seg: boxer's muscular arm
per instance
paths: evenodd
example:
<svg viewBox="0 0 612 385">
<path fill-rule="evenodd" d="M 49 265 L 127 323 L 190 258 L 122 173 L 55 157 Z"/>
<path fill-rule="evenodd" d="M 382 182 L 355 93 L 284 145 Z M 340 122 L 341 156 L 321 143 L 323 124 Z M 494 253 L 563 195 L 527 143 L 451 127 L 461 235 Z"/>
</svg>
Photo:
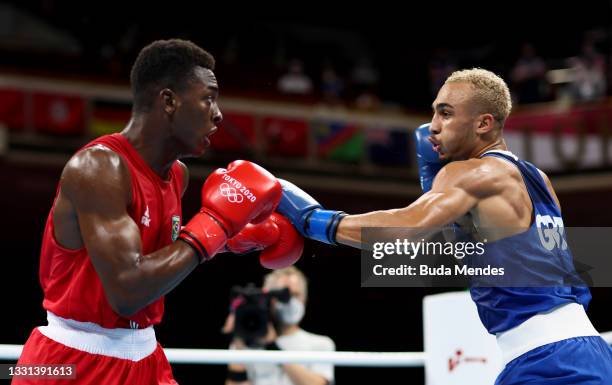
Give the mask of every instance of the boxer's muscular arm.
<svg viewBox="0 0 612 385">
<path fill-rule="evenodd" d="M 501 188 L 499 181 L 500 175 L 490 168 L 483 169 L 480 165 L 480 160 L 472 160 L 450 163 L 441 170 L 436 177 L 431 191 L 423 195 L 409 206 L 404 208 L 372 212 L 358 215 L 349 215 L 341 221 L 336 234 L 336 240 L 340 243 L 350 246 L 359 248 L 361 244 L 361 227 L 388 227 L 419 228 L 418 237 L 430 235 L 425 230 L 446 225 L 454 221 L 468 212 L 482 199 L 498 194 Z"/>
<path fill-rule="evenodd" d="M 130 175 L 120 156 L 109 150 L 101 147 L 95 147 L 82 151 L 73 157 L 64 169 L 60 184 L 62 193 L 70 202 L 76 212 L 82 241 L 102 282 L 108 301 L 116 312 L 124 316 L 129 316 L 168 292 L 186 277 L 198 264 L 198 259 L 192 248 L 183 242 L 176 242 L 151 254 L 143 255 L 138 226 L 128 214 L 127 210 L 131 197 Z"/>
</svg>

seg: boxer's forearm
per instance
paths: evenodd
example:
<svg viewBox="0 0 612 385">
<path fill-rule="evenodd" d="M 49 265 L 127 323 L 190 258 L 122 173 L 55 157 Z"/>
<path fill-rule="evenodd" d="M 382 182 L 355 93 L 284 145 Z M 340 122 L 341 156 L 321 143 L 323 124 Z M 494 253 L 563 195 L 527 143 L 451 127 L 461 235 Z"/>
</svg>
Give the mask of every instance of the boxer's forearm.
<svg viewBox="0 0 612 385">
<path fill-rule="evenodd" d="M 401 213 L 402 209 L 395 210 L 380 211 L 357 215 L 351 215 L 344 218 L 340 224 L 336 236 L 336 241 L 341 244 L 360 249 L 366 247 L 362 242 L 362 230 L 366 228 L 398 228 L 397 236 L 417 240 L 435 233 L 432 228 L 424 227 L 420 227 L 403 217 L 404 213 Z M 393 237 L 393 232 L 385 232 L 384 237 Z"/>
<path fill-rule="evenodd" d="M 371 212 L 363 214 L 346 216 L 340 223 L 335 238 L 337 242 L 351 247 L 362 248 L 362 241 L 361 237 L 363 228 L 401 228 L 401 234 L 403 238 L 409 237 L 417 240 L 437 232 L 440 227 L 452 222 L 469 211 L 476 201 L 460 190 L 455 189 L 448 192 L 441 193 L 437 192 L 430 192 L 423 195 L 409 206 L 405 208 Z"/>
<path fill-rule="evenodd" d="M 363 214 L 346 216 L 340 223 L 336 235 L 336 241 L 341 244 L 361 249 L 362 247 L 362 228 L 385 227 L 389 227 L 391 222 L 398 221 L 397 210 L 388 210 L 386 211 L 377 211 Z"/>
<path fill-rule="evenodd" d="M 111 289 L 107 291 L 107 296 L 116 311 L 123 316 L 128 316 L 138 311 L 172 290 L 198 266 L 199 262 L 195 253 L 186 243 L 177 241 L 153 253 L 136 258 L 131 268 L 125 268 L 118 275 Z"/>
</svg>

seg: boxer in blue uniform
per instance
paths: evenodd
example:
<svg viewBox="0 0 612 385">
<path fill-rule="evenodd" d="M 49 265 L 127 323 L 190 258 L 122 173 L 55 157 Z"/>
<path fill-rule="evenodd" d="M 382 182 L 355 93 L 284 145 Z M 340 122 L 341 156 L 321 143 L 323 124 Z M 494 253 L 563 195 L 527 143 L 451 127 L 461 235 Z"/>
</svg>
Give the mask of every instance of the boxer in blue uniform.
<svg viewBox="0 0 612 385">
<path fill-rule="evenodd" d="M 333 245 L 341 244 L 362 248 L 361 229 L 369 227 L 396 227 L 429 229 L 454 224 L 488 240 L 484 255 L 465 262 L 471 264 L 485 261 L 489 264 L 505 266 L 510 274 L 506 281 L 488 285 L 476 282 L 470 290 L 481 320 L 489 332 L 495 335 L 503 355 L 505 367 L 495 383 L 501 385 L 535 384 L 576 385 L 612 384 L 612 351 L 592 325 L 585 311 L 591 297 L 588 287 L 576 277 L 571 254 L 565 239 L 560 204 L 547 176 L 530 163 L 521 160 L 509 152 L 503 138 L 503 127 L 512 107 L 508 87 L 500 77 L 481 68 L 453 72 L 440 90 L 432 106 L 434 113 L 431 124 L 418 127 L 416 134 L 419 171 L 424 194 L 408 207 L 354 215 L 323 209 L 318 202 L 290 182 L 283 181 L 283 197 L 278 211 L 287 216 L 304 236 Z"/>
</svg>

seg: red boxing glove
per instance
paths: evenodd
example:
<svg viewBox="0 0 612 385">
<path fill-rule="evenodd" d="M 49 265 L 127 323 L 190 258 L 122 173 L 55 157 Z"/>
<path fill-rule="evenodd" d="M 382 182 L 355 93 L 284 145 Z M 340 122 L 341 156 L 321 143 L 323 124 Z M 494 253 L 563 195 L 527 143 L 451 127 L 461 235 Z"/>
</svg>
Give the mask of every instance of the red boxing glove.
<svg viewBox="0 0 612 385">
<path fill-rule="evenodd" d="M 201 190 L 202 208 L 182 230 L 178 238 L 189 244 L 196 252 L 201 262 L 208 260 L 222 250 L 228 238 L 233 236 L 250 222 L 257 222 L 268 217 L 278 205 L 282 192 L 280 184 L 273 175 L 261 167 L 251 162 L 239 160 L 229 164 L 227 169 L 217 169 L 206 180 Z"/>
<path fill-rule="evenodd" d="M 296 262 L 302 255 L 304 244 L 304 239 L 297 231 L 287 218 L 277 213 L 274 213 L 263 222 L 256 224 L 249 224 L 233 238 L 227 241 L 226 249 L 231 252 L 241 254 L 258 250 L 263 250 L 260 256 L 260 261 L 261 265 L 269 269 L 278 269 L 290 266 Z"/>
</svg>

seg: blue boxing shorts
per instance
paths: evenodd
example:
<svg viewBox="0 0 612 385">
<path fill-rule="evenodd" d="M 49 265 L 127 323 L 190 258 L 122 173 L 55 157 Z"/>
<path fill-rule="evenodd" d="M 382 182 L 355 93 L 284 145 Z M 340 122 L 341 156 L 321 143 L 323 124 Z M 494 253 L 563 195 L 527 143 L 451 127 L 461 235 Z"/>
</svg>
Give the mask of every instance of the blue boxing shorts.
<svg viewBox="0 0 612 385">
<path fill-rule="evenodd" d="M 529 351 L 509 362 L 496 380 L 495 385 L 521 385 L 525 384 L 536 385 L 607 385 L 612 384 L 612 349 L 600 336 L 590 336 L 586 337 L 575 337 L 544 345 Z"/>
</svg>

